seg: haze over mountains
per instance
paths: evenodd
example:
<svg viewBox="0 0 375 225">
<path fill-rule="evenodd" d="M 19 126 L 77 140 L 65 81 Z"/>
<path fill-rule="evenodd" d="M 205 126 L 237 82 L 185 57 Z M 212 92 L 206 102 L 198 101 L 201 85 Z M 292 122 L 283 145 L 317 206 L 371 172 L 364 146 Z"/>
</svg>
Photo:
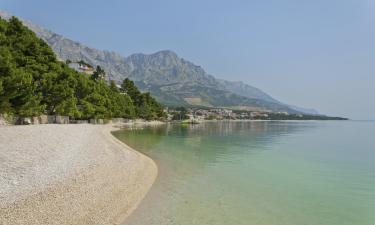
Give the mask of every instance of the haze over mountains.
<svg viewBox="0 0 375 225">
<path fill-rule="evenodd" d="M 114 52 L 98 50 L 84 45 L 66 38 L 29 21 L 25 21 L 20 18 L 26 25 L 49 44 L 60 59 L 65 60 L 77 61 L 82 60 L 94 66 L 99 65 L 105 69 L 109 79 L 120 82 L 125 78 L 129 78 L 136 82 L 137 86 L 143 91 L 148 91 L 162 103 L 169 106 L 186 105 L 194 105 L 212 107 L 227 107 L 244 109 L 296 113 L 317 114 L 316 110 L 305 109 L 288 105 L 280 102 L 276 100 L 264 92 L 256 88 L 241 82 L 235 82 L 217 79 L 213 76 L 206 73 L 204 69 L 180 57 L 174 52 L 167 50 L 161 51 L 148 55 L 139 53 L 124 57 Z M 10 18 L 9 14 L 0 11 L 0 16 L 4 18 Z"/>
</svg>

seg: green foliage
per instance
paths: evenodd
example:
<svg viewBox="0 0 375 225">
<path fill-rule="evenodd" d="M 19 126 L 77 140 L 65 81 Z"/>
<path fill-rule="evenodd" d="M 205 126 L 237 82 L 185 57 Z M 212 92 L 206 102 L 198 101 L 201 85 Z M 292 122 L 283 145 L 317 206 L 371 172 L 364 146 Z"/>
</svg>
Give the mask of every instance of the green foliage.
<svg viewBox="0 0 375 225">
<path fill-rule="evenodd" d="M 77 62 L 78 64 L 86 66 L 90 68 L 93 68 L 93 66 L 92 66 L 83 60 L 81 60 Z"/>
<path fill-rule="evenodd" d="M 104 70 L 98 65 L 96 68 L 96 69 L 92 75 L 92 79 L 97 80 L 95 81 L 102 80 L 105 78 L 105 74 L 106 75 Z"/>
<path fill-rule="evenodd" d="M 112 80 L 110 81 L 110 85 L 109 85 L 111 90 L 114 92 L 118 92 L 117 93 L 120 91 L 117 86 L 115 82 Z"/>
<path fill-rule="evenodd" d="M 269 120 L 348 120 L 347 118 L 337 117 L 333 117 L 322 115 L 313 115 L 295 114 L 291 114 L 273 113 L 267 113 L 267 117 L 261 116 L 257 116 L 252 119 Z"/>
<path fill-rule="evenodd" d="M 105 72 L 99 65 L 91 78 L 86 74 L 71 69 L 63 62 L 59 62 L 50 47 L 27 28 L 17 19 L 13 17 L 8 21 L 0 19 L 0 114 L 17 115 L 24 117 L 37 116 L 41 114 L 64 115 L 77 119 L 103 118 L 111 118 L 115 117 L 132 118 L 139 116 L 146 119 L 155 119 L 164 116 L 162 108 L 148 93 L 140 93 L 131 81 L 123 82 L 131 86 L 125 85 L 127 92 L 123 93 L 117 88 L 115 83 L 111 82 L 108 86 L 104 80 Z"/>
<path fill-rule="evenodd" d="M 138 116 L 145 119 L 150 120 L 156 119 L 160 118 L 165 117 L 165 114 L 162 107 L 150 94 L 151 93 L 141 93 L 134 83 L 134 82 L 126 78 L 123 82 L 121 86 L 121 91 L 126 94 L 129 95 L 132 100 L 135 107 L 135 111 Z"/>
<path fill-rule="evenodd" d="M 172 116 L 172 120 L 184 120 L 189 119 L 188 113 L 186 108 L 184 107 L 176 107 L 174 111 L 174 113 L 172 113 L 173 117 Z"/>
</svg>

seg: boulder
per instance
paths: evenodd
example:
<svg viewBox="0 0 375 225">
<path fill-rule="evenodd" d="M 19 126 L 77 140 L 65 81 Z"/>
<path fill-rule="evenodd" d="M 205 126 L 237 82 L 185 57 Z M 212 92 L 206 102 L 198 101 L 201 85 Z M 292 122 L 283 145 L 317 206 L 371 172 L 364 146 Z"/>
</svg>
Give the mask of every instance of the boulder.
<svg viewBox="0 0 375 225">
<path fill-rule="evenodd" d="M 122 118 L 113 118 L 112 121 L 114 123 L 123 123 L 124 119 Z"/>
<path fill-rule="evenodd" d="M 69 124 L 69 117 L 67 116 L 55 116 L 55 123 L 60 124 Z"/>
<path fill-rule="evenodd" d="M 48 116 L 46 115 L 41 115 L 40 117 L 39 115 L 39 120 L 40 124 L 48 124 Z"/>
<path fill-rule="evenodd" d="M 24 125 L 28 125 L 32 124 L 32 119 L 27 117 L 26 118 L 22 118 L 21 120 L 21 124 Z"/>
<path fill-rule="evenodd" d="M 8 125 L 8 123 L 2 115 L 0 115 L 0 126 L 4 126 Z"/>
<path fill-rule="evenodd" d="M 55 122 L 55 118 L 56 120 L 55 116 L 51 115 L 48 115 L 47 118 L 47 123 L 50 124 L 56 123 Z"/>
<path fill-rule="evenodd" d="M 104 119 L 90 119 L 90 124 L 104 124 Z"/>
<path fill-rule="evenodd" d="M 90 122 L 87 120 L 70 120 L 70 123 L 77 124 L 87 124 Z"/>
<path fill-rule="evenodd" d="M 111 124 L 114 122 L 110 119 L 104 119 L 104 124 Z"/>
<path fill-rule="evenodd" d="M 33 125 L 36 125 L 40 124 L 40 121 L 39 117 L 32 117 L 31 120 Z"/>
</svg>

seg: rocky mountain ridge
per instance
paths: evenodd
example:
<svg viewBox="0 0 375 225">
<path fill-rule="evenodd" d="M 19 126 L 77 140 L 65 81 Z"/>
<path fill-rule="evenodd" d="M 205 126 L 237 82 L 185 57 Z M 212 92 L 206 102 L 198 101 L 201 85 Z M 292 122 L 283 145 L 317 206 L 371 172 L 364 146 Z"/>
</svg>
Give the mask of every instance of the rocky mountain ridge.
<svg viewBox="0 0 375 225">
<path fill-rule="evenodd" d="M 141 90 L 148 91 L 161 102 L 166 105 L 174 106 L 179 105 L 193 105 L 213 107 L 226 107 L 247 109 L 265 111 L 276 111 L 294 113 L 304 112 L 302 108 L 292 107 L 276 100 L 261 90 L 241 82 L 236 82 L 217 79 L 213 76 L 205 72 L 203 68 L 194 64 L 191 62 L 179 57 L 176 53 L 168 50 L 160 51 L 153 54 L 145 54 L 139 53 L 124 57 L 115 52 L 98 50 L 84 45 L 78 42 L 71 40 L 29 21 L 21 19 L 25 25 L 35 32 L 38 36 L 47 42 L 55 52 L 59 59 L 75 61 L 83 60 L 88 63 L 94 66 L 99 65 L 104 68 L 108 76 L 108 79 L 120 82 L 125 78 L 129 78 L 135 81 Z M 12 15 L 4 12 L 0 12 L 1 18 L 8 18 Z"/>
</svg>

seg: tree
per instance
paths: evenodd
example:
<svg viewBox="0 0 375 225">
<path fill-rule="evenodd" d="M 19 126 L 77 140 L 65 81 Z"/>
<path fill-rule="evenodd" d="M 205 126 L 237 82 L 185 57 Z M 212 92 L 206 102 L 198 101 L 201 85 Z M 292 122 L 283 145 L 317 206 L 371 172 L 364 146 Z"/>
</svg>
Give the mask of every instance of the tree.
<svg viewBox="0 0 375 225">
<path fill-rule="evenodd" d="M 141 103 L 141 93 L 137 87 L 136 86 L 134 82 L 127 78 L 125 78 L 121 86 L 121 91 L 124 93 L 128 94 L 133 101 L 135 105 L 139 106 Z"/>
<path fill-rule="evenodd" d="M 116 84 L 112 79 L 110 82 L 110 88 L 113 92 L 118 93 L 119 93 L 120 90 L 119 89 Z"/>
<path fill-rule="evenodd" d="M 133 101 L 135 108 L 136 115 L 142 118 L 150 120 L 165 117 L 165 114 L 162 107 L 150 94 L 151 93 L 141 93 L 137 87 L 136 86 L 134 82 L 127 78 L 125 78 L 121 86 L 121 91 L 124 93 L 128 94 Z"/>
<path fill-rule="evenodd" d="M 174 112 L 173 115 L 172 119 L 175 120 L 182 120 L 189 119 L 188 115 L 187 114 L 187 109 L 184 107 L 178 107 L 174 110 L 176 110 L 175 114 Z"/>
<path fill-rule="evenodd" d="M 142 94 L 131 80 L 127 79 L 123 84 L 120 91 L 112 80 L 109 85 L 104 81 L 105 71 L 99 66 L 90 78 L 86 74 L 78 72 L 68 67 L 69 59 L 66 63 L 58 61 L 51 48 L 16 18 L 14 17 L 7 21 L 0 18 L 0 114 L 12 114 L 24 117 L 37 116 L 43 113 L 69 116 L 77 119 L 106 118 L 118 117 L 133 118 L 140 115 L 144 118 L 151 119 L 160 117 L 163 108 L 148 94 Z M 90 66 L 81 60 L 80 63 Z"/>
<path fill-rule="evenodd" d="M 96 69 L 92 75 L 92 78 L 97 81 L 98 80 L 104 80 L 105 76 L 106 75 L 104 70 L 98 65 L 96 68 Z"/>
</svg>

